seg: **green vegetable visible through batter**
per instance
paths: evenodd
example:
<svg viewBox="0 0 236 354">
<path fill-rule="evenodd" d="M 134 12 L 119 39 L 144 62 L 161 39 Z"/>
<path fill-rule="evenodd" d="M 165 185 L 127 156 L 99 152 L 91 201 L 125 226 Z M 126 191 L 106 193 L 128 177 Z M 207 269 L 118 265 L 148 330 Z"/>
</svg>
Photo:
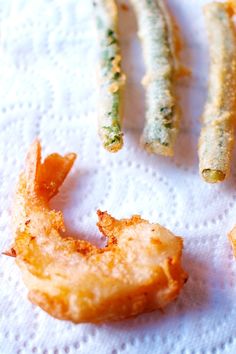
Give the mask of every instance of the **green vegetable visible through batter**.
<svg viewBox="0 0 236 354">
<path fill-rule="evenodd" d="M 178 68 L 175 52 L 173 25 L 165 4 L 164 0 L 131 0 L 137 15 L 140 36 L 143 43 L 144 57 L 146 68 L 146 75 L 143 81 L 146 88 L 146 117 L 144 130 L 142 140 L 143 145 L 148 152 L 166 155 L 173 155 L 173 150 L 178 130 L 179 122 L 179 111 L 174 94 L 173 81 Z"/>
<path fill-rule="evenodd" d="M 99 70 L 100 90 L 99 115 L 99 133 L 104 147 L 111 152 L 115 152 L 122 148 L 123 142 L 123 135 L 121 129 L 121 110 L 122 90 L 124 85 L 125 79 L 121 69 L 121 56 L 117 30 L 117 10 L 115 1 L 111 0 L 97 0 L 93 2 L 96 17 L 97 29 L 100 46 L 100 66 Z"/>
</svg>

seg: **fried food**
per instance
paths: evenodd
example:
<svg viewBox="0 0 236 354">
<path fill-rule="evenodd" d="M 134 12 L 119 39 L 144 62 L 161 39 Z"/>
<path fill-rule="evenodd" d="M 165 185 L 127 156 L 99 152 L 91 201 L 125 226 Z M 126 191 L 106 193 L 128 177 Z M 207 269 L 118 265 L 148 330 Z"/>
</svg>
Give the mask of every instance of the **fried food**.
<svg viewBox="0 0 236 354">
<path fill-rule="evenodd" d="M 226 3 L 213 2 L 204 7 L 204 12 L 209 40 L 210 48 L 210 56 L 211 62 L 210 67 L 209 88 L 208 97 L 202 118 L 203 127 L 201 133 L 199 143 L 199 172 L 206 182 L 214 183 L 223 181 L 229 173 L 231 158 L 232 160 L 232 151 L 234 140 L 234 126 L 236 118 L 236 40 L 235 29 L 232 17 L 233 13 L 232 4 Z"/>
<path fill-rule="evenodd" d="M 100 58 L 99 73 L 100 87 L 99 118 L 99 133 L 104 147 L 111 152 L 115 152 L 121 149 L 123 145 L 123 135 L 121 129 L 121 109 L 122 93 L 125 81 L 125 76 L 121 69 L 121 53 L 118 38 L 118 26 L 117 7 L 114 0 L 94 0 L 93 3 L 100 49 Z"/>
<path fill-rule="evenodd" d="M 228 236 L 231 243 L 234 255 L 236 258 L 236 225 L 231 231 Z"/>
<path fill-rule="evenodd" d="M 173 85 L 174 79 L 180 72 L 180 67 L 178 62 L 175 29 L 174 23 L 167 8 L 165 1 L 161 0 L 131 0 L 136 13 L 139 26 L 139 33 L 142 41 L 146 68 L 146 74 L 143 80 L 146 90 L 146 103 L 147 109 L 144 130 L 141 142 L 144 147 L 148 152 L 169 156 L 174 155 L 174 145 L 178 131 L 179 125 L 179 110 L 174 93 L 174 89 Z"/>
<path fill-rule="evenodd" d="M 99 248 L 84 240 L 78 240 L 63 236 L 65 229 L 62 212 L 50 209 L 48 202 L 56 194 L 72 166 L 76 156 L 75 154 L 68 154 L 63 157 L 57 154 L 50 155 L 41 163 L 41 145 L 37 140 L 31 147 L 27 157 L 25 171 L 21 174 L 17 189 L 13 215 L 15 239 L 14 244 L 8 254 L 14 257 L 23 274 L 23 279 L 29 291 L 28 297 L 31 301 L 56 318 L 76 322 L 98 322 L 110 320 L 118 320 L 144 312 L 162 308 L 177 297 L 187 278 L 186 274 L 181 265 L 181 258 L 183 243 L 182 239 L 173 235 L 170 231 L 157 224 L 152 224 L 138 216 L 134 216 L 130 219 L 117 220 L 105 212 L 98 211 L 98 228 L 107 238 L 107 247 Z"/>
</svg>

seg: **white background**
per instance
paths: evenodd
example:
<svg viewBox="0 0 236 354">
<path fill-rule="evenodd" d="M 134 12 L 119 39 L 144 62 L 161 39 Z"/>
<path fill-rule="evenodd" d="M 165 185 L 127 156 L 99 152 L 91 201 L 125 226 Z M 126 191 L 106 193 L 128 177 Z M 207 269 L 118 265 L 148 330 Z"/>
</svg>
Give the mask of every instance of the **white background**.
<svg viewBox="0 0 236 354">
<path fill-rule="evenodd" d="M 99 244 L 101 237 L 96 227 L 96 209 L 107 210 L 117 217 L 128 217 L 137 213 L 151 221 L 161 223 L 184 238 L 185 249 L 183 259 L 185 268 L 189 274 L 189 279 L 177 301 L 167 307 L 163 313 L 158 311 L 128 320 L 111 324 L 93 325 L 75 325 L 54 319 L 27 301 L 27 291 L 21 280 L 21 274 L 12 258 L 0 256 L 0 353 L 41 353 L 45 354 L 80 353 L 123 354 L 127 353 L 184 354 L 236 353 L 236 263 L 226 236 L 236 221 L 236 158 L 234 158 L 231 176 L 225 183 L 218 185 L 207 185 L 198 176 L 197 143 L 200 127 L 199 119 L 206 97 L 208 69 L 208 59 L 207 40 L 201 8 L 205 0 L 168 0 L 169 4 L 183 33 L 185 47 L 182 60 L 192 71 L 192 78 L 179 80 L 178 91 L 182 107 L 181 131 L 177 142 L 175 158 L 170 159 L 157 156 L 148 156 L 138 145 L 144 121 L 144 92 L 140 84 L 144 71 L 142 58 L 133 12 L 120 10 L 120 28 L 124 61 L 123 65 L 128 77 L 125 104 L 124 128 L 125 132 L 125 144 L 123 150 L 114 155 L 103 150 L 97 135 L 96 114 L 98 106 L 96 77 L 97 59 L 97 46 L 90 0 L 0 0 L 0 22 L 1 26 L 0 43 L 0 250 L 8 249 L 12 241 L 10 214 L 13 191 L 29 145 L 36 136 L 40 137 L 44 150 L 44 154 L 55 151 L 62 153 L 73 151 L 78 153 L 78 159 L 59 196 L 53 200 L 53 207 L 64 210 L 68 234 L 84 237 Z"/>
</svg>

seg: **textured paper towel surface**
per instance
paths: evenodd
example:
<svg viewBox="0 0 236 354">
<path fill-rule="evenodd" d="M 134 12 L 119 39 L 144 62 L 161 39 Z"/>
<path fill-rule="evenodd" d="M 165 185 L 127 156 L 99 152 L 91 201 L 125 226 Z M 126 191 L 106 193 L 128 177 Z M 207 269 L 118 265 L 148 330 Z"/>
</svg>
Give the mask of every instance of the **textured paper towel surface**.
<svg viewBox="0 0 236 354">
<path fill-rule="evenodd" d="M 184 354 L 236 353 L 236 266 L 226 234 L 236 222 L 236 170 L 234 166 L 231 176 L 225 183 L 218 185 L 207 185 L 198 177 L 197 142 L 199 131 L 199 119 L 206 96 L 208 55 L 206 37 L 201 10 L 204 0 L 168 0 L 184 34 L 186 48 L 183 53 L 183 59 L 193 70 L 192 80 L 182 80 L 178 90 L 182 105 L 183 117 L 174 159 L 147 155 L 138 145 L 143 124 L 144 106 L 144 91 L 139 83 L 144 71 L 133 13 L 120 8 L 121 20 L 122 50 L 125 55 L 124 68 L 128 75 L 125 109 L 125 149 L 113 156 L 102 149 L 96 131 L 96 117 L 97 105 L 96 66 L 97 48 L 92 16 L 92 11 L 89 0 L 0 0 L 1 38 L 0 43 L 0 251 L 7 249 L 11 242 L 10 209 L 14 187 L 28 147 L 37 135 L 42 141 L 45 154 L 54 151 L 65 153 L 69 151 L 76 151 L 79 157 L 59 196 L 53 202 L 53 207 L 64 210 L 68 232 L 74 235 L 79 233 L 96 243 L 100 242 L 100 236 L 96 226 L 96 209 L 108 210 L 117 217 L 129 217 L 134 213 L 155 222 L 159 222 L 183 237 L 185 242 L 184 265 L 190 277 L 179 298 L 162 313 L 158 311 L 114 324 L 92 325 L 75 325 L 54 319 L 28 302 L 26 289 L 13 259 L 0 256 L 0 353 L 7 353 L 80 353 L 123 354 L 129 353 Z"/>
</svg>

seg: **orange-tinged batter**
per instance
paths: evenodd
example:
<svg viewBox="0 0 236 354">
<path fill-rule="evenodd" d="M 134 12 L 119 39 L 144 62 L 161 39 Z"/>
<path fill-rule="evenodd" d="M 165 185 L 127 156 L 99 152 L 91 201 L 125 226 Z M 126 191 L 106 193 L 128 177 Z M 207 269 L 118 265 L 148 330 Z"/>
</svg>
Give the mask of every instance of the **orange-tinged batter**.
<svg viewBox="0 0 236 354">
<path fill-rule="evenodd" d="M 50 209 L 48 202 L 55 195 L 71 168 L 75 159 L 76 154 L 68 154 L 63 157 L 57 154 L 50 155 L 41 163 L 41 149 L 40 144 L 37 140 L 31 147 L 27 158 L 25 171 L 20 175 L 14 206 L 14 225 L 15 241 L 13 246 L 8 254 L 16 257 L 16 261 L 22 272 L 24 281 L 29 291 L 29 299 L 54 317 L 75 322 L 97 322 L 122 319 L 144 312 L 162 308 L 168 303 L 176 298 L 188 277 L 181 266 L 181 259 L 183 243 L 181 238 L 175 236 L 165 228 L 157 224 L 152 224 L 138 216 L 134 216 L 130 219 L 117 220 L 105 212 L 98 211 L 98 228 L 107 238 L 107 246 L 103 248 L 98 248 L 86 241 L 62 236 L 64 229 L 63 214 Z"/>
</svg>

